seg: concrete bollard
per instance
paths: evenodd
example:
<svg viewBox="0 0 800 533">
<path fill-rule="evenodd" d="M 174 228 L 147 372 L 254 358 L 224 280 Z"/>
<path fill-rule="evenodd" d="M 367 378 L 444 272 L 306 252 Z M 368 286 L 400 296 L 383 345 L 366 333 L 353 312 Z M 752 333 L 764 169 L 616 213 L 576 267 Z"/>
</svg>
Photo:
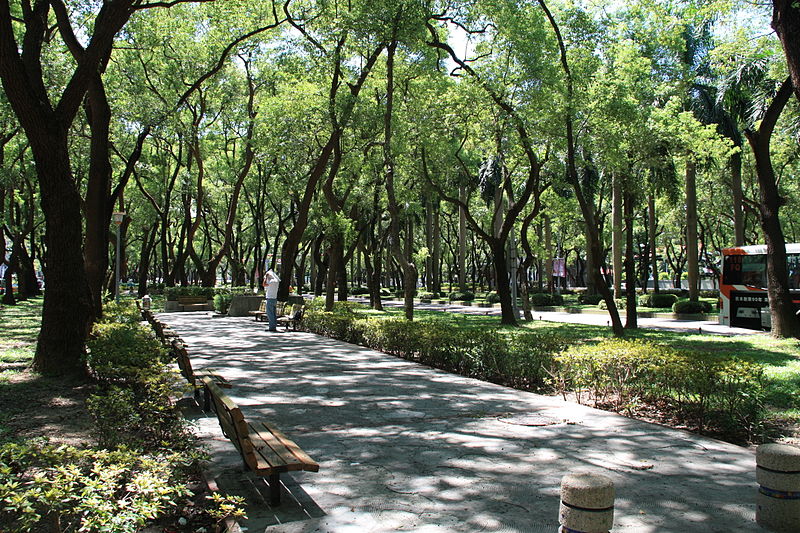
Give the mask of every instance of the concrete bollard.
<svg viewBox="0 0 800 533">
<path fill-rule="evenodd" d="M 757 502 L 756 520 L 758 524 L 767 529 L 780 533 L 800 532 L 800 448 L 788 445 L 771 443 L 758 446 L 756 453 L 756 476 L 759 487 Z"/>
<path fill-rule="evenodd" d="M 615 494 L 613 482 L 610 478 L 599 474 L 583 473 L 574 473 L 563 476 L 561 484 L 561 500 L 559 512 L 560 533 L 608 533 L 613 525 L 614 503 Z"/>
</svg>

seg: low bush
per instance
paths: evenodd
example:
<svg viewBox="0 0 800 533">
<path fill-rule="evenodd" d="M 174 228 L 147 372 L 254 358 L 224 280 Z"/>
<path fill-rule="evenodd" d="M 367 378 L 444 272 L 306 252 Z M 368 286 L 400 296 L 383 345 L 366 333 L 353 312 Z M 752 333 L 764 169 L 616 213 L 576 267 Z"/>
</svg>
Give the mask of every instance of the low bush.
<svg viewBox="0 0 800 533">
<path fill-rule="evenodd" d="M 370 294 L 369 293 L 369 288 L 367 287 L 358 286 L 351 288 L 350 293 L 351 294 L 355 296 L 366 295 Z"/>
<path fill-rule="evenodd" d="M 656 293 L 648 293 L 640 296 L 638 300 L 640 306 L 654 308 L 670 308 L 678 301 L 678 297 L 674 294 Z"/>
<path fill-rule="evenodd" d="M 217 293 L 214 297 L 214 307 L 215 311 L 219 313 L 226 314 L 230 306 L 233 296 L 232 294 L 226 292 Z"/>
<path fill-rule="evenodd" d="M 101 323 L 113 323 L 138 324 L 142 319 L 141 313 L 131 300 L 122 300 L 118 303 L 112 300 L 104 304 L 103 309 L 103 316 L 97 321 Z"/>
<path fill-rule="evenodd" d="M 0 500 L 3 504 L 1 524 L 9 531 L 68 531 L 134 533 L 188 495 L 183 473 L 186 463 L 181 453 L 143 455 L 127 450 L 110 451 L 90 449 L 82 450 L 66 446 L 55 446 L 38 440 L 22 444 L 9 443 L 0 447 Z"/>
<path fill-rule="evenodd" d="M 500 303 L 500 297 L 495 290 L 491 292 L 487 293 L 484 298 L 485 298 L 486 302 L 492 304 Z"/>
<path fill-rule="evenodd" d="M 602 295 L 598 294 L 588 294 L 582 291 L 578 296 L 578 303 L 585 305 L 596 305 L 600 303 L 603 299 Z"/>
<path fill-rule="evenodd" d="M 610 404 L 616 409 L 631 414 L 643 404 L 665 408 L 701 429 L 711 428 L 729 431 L 742 430 L 749 435 L 755 430 L 763 418 L 764 375 L 762 366 L 734 358 L 718 356 L 700 352 L 678 351 L 665 346 L 639 341 L 607 340 L 593 345 L 572 346 L 555 357 L 554 385 L 564 394 L 568 391 L 575 392 L 579 402 L 593 401 L 597 405 Z"/>
<path fill-rule="evenodd" d="M 436 297 L 435 293 L 429 292 L 420 292 L 416 295 L 421 299 L 425 299 L 430 300 Z"/>
<path fill-rule="evenodd" d="M 672 311 L 677 314 L 697 314 L 706 313 L 711 311 L 711 305 L 707 302 L 684 300 L 679 300 L 673 304 Z"/>
<path fill-rule="evenodd" d="M 699 293 L 700 298 L 718 299 L 719 297 L 719 290 L 701 290 Z"/>
<path fill-rule="evenodd" d="M 621 310 L 626 309 L 626 299 L 615 299 L 614 301 L 616 308 Z M 602 300 L 597 304 L 599 309 L 606 310 L 608 309 L 607 304 L 605 300 Z"/>
<path fill-rule="evenodd" d="M 103 322 L 95 324 L 91 337 L 87 342 L 87 349 L 86 361 L 90 370 L 98 380 L 111 383 L 122 381 L 135 381 L 143 371 L 147 371 L 150 367 L 166 360 L 166 351 L 152 333 L 149 328 L 140 324 L 132 324 L 121 322 Z"/>
<path fill-rule="evenodd" d="M 531 305 L 535 307 L 553 306 L 562 305 L 563 303 L 563 296 L 559 294 L 553 294 L 541 292 L 537 292 L 529 294 Z"/>
</svg>

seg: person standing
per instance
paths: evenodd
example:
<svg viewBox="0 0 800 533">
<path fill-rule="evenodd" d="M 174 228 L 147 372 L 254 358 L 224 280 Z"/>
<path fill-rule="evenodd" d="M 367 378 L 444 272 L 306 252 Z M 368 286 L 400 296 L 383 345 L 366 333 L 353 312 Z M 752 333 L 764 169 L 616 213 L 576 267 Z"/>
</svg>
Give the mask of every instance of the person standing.
<svg viewBox="0 0 800 533">
<path fill-rule="evenodd" d="M 277 319 L 276 312 L 278 288 L 279 288 L 280 279 L 276 273 L 270 268 L 266 273 L 265 280 L 264 280 L 266 304 L 266 312 L 268 320 L 268 331 L 277 332 Z"/>
</svg>

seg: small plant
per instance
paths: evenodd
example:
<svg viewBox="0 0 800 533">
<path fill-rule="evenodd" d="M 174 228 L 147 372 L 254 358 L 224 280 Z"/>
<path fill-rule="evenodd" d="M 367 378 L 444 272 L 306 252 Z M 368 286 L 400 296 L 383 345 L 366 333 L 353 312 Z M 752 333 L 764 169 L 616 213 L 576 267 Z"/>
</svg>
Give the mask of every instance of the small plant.
<svg viewBox="0 0 800 533">
<path fill-rule="evenodd" d="M 494 291 L 487 293 L 485 297 L 486 302 L 492 304 L 500 303 L 500 298 L 499 294 L 495 291 Z"/>
<path fill-rule="evenodd" d="M 231 303 L 233 296 L 231 293 L 226 292 L 217 293 L 214 297 L 214 307 L 217 312 L 223 314 L 227 313 Z"/>
</svg>

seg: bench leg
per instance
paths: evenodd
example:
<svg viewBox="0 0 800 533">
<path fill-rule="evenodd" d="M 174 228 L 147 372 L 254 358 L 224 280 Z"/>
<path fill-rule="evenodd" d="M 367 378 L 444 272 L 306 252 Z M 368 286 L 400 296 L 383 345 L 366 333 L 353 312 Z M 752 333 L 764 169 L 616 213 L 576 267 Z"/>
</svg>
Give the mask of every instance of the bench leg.
<svg viewBox="0 0 800 533">
<path fill-rule="evenodd" d="M 281 475 L 277 473 L 275 474 L 271 474 L 269 477 L 270 500 L 269 502 L 271 506 L 276 506 L 280 505 L 280 486 L 279 475 Z"/>
</svg>

